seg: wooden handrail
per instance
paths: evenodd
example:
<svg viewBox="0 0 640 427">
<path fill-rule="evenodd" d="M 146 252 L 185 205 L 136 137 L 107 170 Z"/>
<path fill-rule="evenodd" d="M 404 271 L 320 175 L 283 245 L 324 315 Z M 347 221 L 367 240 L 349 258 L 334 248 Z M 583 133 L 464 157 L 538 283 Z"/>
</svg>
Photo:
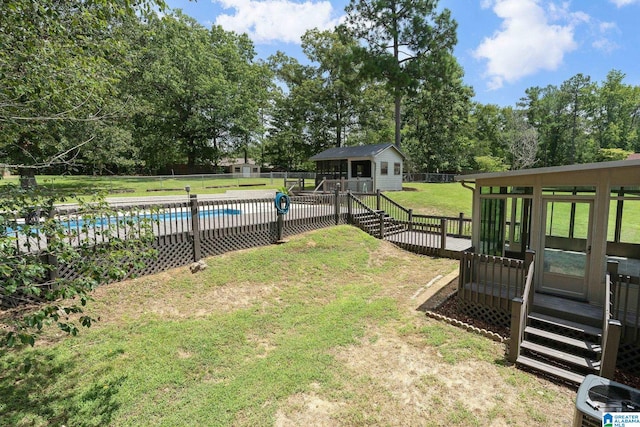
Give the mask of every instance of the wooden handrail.
<svg viewBox="0 0 640 427">
<path fill-rule="evenodd" d="M 605 298 L 603 310 L 602 343 L 602 349 L 600 371 L 600 376 L 607 378 L 612 379 L 615 373 L 616 362 L 622 330 L 622 325 L 619 320 L 613 318 L 612 305 L 612 275 L 617 278 L 617 263 L 613 263 L 609 262 L 607 266 L 607 272 L 605 278 Z"/>
<path fill-rule="evenodd" d="M 527 261 L 529 264 L 524 288 L 521 296 L 517 297 L 512 300 L 511 327 L 511 333 L 508 358 L 510 362 L 515 363 L 520 351 L 520 347 L 524 336 L 524 331 L 528 315 L 530 311 L 533 300 L 533 294 L 534 260 L 533 251 L 527 251 Z"/>
</svg>

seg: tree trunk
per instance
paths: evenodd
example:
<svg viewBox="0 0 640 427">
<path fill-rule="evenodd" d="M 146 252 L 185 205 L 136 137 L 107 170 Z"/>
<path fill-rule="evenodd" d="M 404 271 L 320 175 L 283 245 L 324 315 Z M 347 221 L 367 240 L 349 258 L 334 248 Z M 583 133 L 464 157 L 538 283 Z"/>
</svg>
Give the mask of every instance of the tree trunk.
<svg viewBox="0 0 640 427">
<path fill-rule="evenodd" d="M 37 187 L 37 182 L 35 174 L 35 169 L 29 168 L 19 168 L 18 170 L 20 177 L 19 181 L 21 188 L 26 190 L 28 189 L 32 189 Z"/>
</svg>

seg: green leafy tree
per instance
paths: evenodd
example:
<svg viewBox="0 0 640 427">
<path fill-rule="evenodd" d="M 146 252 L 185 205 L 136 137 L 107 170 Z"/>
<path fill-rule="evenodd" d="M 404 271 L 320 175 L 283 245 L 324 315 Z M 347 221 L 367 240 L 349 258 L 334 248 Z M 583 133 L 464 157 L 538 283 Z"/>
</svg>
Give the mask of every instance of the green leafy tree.
<svg viewBox="0 0 640 427">
<path fill-rule="evenodd" d="M 150 221 L 123 214 L 112 208 L 99 196 L 89 200 L 75 199 L 77 207 L 74 217 L 78 225 L 72 227 L 56 214 L 56 202 L 69 202 L 67 198 L 40 188 L 25 190 L 6 183 L 0 190 L 0 314 L 0 347 L 28 344 L 33 345 L 39 333 L 46 324 L 53 323 L 62 330 L 73 335 L 77 334 L 80 326 L 89 327 L 96 320 L 83 314 L 83 308 L 90 299 L 90 292 L 100 284 L 125 278 L 156 254 L 150 245 L 154 236 Z M 58 271 L 73 271 L 73 275 L 58 276 Z"/>
<path fill-rule="evenodd" d="M 352 0 L 346 8 L 347 16 L 343 29 L 350 33 L 358 40 L 363 41 L 363 46 L 355 52 L 353 57 L 363 75 L 385 83 L 387 89 L 394 101 L 395 135 L 394 139 L 396 146 L 401 147 L 401 109 L 403 97 L 418 86 L 427 61 L 434 64 L 446 59 L 450 55 L 457 41 L 456 34 L 456 25 L 448 9 L 438 10 L 438 2 L 433 0 Z"/>
<path fill-rule="evenodd" d="M 625 74 L 617 70 L 612 70 L 608 74 L 602 86 L 597 89 L 595 106 L 593 113 L 594 145 L 602 149 L 615 148 L 632 151 L 640 151 L 640 87 L 623 84 Z"/>
<path fill-rule="evenodd" d="M 156 170 L 170 162 L 184 159 L 189 166 L 205 163 L 216 164 L 225 153 L 247 144 L 253 136 L 261 134 L 260 110 L 266 103 L 270 78 L 266 65 L 252 61 L 255 55 L 252 44 L 246 35 L 237 35 L 215 26 L 208 30 L 191 18 L 177 11 L 172 14 L 154 18 L 137 33 L 140 52 L 133 71 L 125 81 L 139 106 L 135 118 L 135 138 L 143 142 L 142 154 L 150 170 Z"/>
<path fill-rule="evenodd" d="M 422 69 L 423 77 L 414 95 L 406 99 L 406 140 L 405 145 L 415 167 L 422 171 L 430 172 L 443 171 L 459 171 L 463 163 L 464 152 L 470 146 L 466 133 L 466 128 L 470 113 L 473 90 L 463 82 L 463 71 L 453 56 L 443 57 L 437 62 L 428 61 Z"/>
<path fill-rule="evenodd" d="M 0 87 L 0 153 L 8 162 L 28 175 L 33 175 L 35 168 L 73 163 L 81 150 L 89 150 L 98 142 L 85 125 L 111 119 L 119 114 L 118 105 L 110 102 L 114 95 L 115 86 L 123 71 L 121 66 L 122 44 L 113 37 L 113 31 L 125 21 L 149 12 L 155 7 L 164 8 L 164 0 L 144 0 L 136 2 L 121 0 L 88 1 L 72 0 L 67 1 L 45 0 L 35 2 L 30 0 L 8 0 L 0 3 L 0 75 L 3 83 Z"/>
<path fill-rule="evenodd" d="M 385 99 L 386 95 L 381 86 L 361 78 L 349 59 L 358 46 L 356 40 L 341 32 L 310 30 L 302 38 L 302 47 L 307 57 L 315 64 L 310 70 L 313 74 L 312 79 L 315 83 L 309 94 L 312 101 L 309 124 L 309 129 L 313 139 L 323 141 L 319 144 L 322 148 L 337 147 L 362 143 L 373 143 L 362 139 L 366 132 L 369 139 L 378 140 L 374 135 L 384 134 L 385 122 L 388 128 L 388 103 Z"/>
</svg>

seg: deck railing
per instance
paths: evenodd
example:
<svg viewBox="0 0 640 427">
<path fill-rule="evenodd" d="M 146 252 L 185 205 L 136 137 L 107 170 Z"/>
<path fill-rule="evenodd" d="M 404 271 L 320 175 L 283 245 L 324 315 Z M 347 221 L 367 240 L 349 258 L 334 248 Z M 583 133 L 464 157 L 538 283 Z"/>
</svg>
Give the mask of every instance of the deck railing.
<svg viewBox="0 0 640 427">
<path fill-rule="evenodd" d="M 509 351 L 508 360 L 514 364 L 520 352 L 520 347 L 524 337 L 524 331 L 529 313 L 530 313 L 533 302 L 534 291 L 533 287 L 534 267 L 533 252 L 528 252 L 525 260 L 528 264 L 527 273 L 524 287 L 521 295 L 512 300 L 511 309 L 511 321 Z"/>
<path fill-rule="evenodd" d="M 405 208 L 378 190 L 376 193 L 353 193 L 368 207 L 373 210 L 383 211 L 395 220 L 406 223 L 420 230 L 438 233 L 444 230 L 447 236 L 453 237 L 470 238 L 472 231 L 472 222 L 471 218 L 465 218 L 463 213 L 460 213 L 458 217 L 415 214 L 412 209 Z"/>
<path fill-rule="evenodd" d="M 465 252 L 461 255 L 459 289 L 459 298 L 492 307 L 509 310 L 512 299 L 523 295 L 529 265 L 527 261 L 523 260 L 486 255 L 470 252 Z M 533 257 L 532 251 L 529 257 Z"/>
<path fill-rule="evenodd" d="M 607 265 L 607 270 L 605 281 L 605 299 L 603 307 L 602 345 L 601 362 L 599 375 L 603 377 L 613 379 L 615 371 L 622 329 L 622 325 L 620 321 L 615 318 L 613 303 L 613 287 L 611 277 L 617 270 L 617 263 L 610 261 Z"/>
<path fill-rule="evenodd" d="M 608 263 L 609 274 L 608 272 L 611 287 L 610 296 L 611 300 L 609 305 L 611 312 L 611 318 L 619 320 L 622 328 L 621 335 L 621 341 L 630 344 L 636 344 L 640 343 L 640 277 L 625 275 L 617 273 L 616 263 Z"/>
</svg>

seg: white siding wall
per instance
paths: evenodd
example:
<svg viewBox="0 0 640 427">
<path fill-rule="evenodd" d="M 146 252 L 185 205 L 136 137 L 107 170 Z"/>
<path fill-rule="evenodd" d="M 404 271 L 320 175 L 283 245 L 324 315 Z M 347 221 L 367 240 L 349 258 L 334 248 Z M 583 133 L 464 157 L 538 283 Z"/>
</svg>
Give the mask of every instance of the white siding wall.
<svg viewBox="0 0 640 427">
<path fill-rule="evenodd" d="M 377 189 L 384 191 L 398 191 L 402 190 L 402 182 L 403 166 L 402 157 L 392 146 L 384 151 L 375 158 L 375 181 Z M 387 175 L 381 175 L 381 164 L 386 161 L 388 165 Z M 394 175 L 394 163 L 400 163 L 400 175 Z"/>
</svg>

